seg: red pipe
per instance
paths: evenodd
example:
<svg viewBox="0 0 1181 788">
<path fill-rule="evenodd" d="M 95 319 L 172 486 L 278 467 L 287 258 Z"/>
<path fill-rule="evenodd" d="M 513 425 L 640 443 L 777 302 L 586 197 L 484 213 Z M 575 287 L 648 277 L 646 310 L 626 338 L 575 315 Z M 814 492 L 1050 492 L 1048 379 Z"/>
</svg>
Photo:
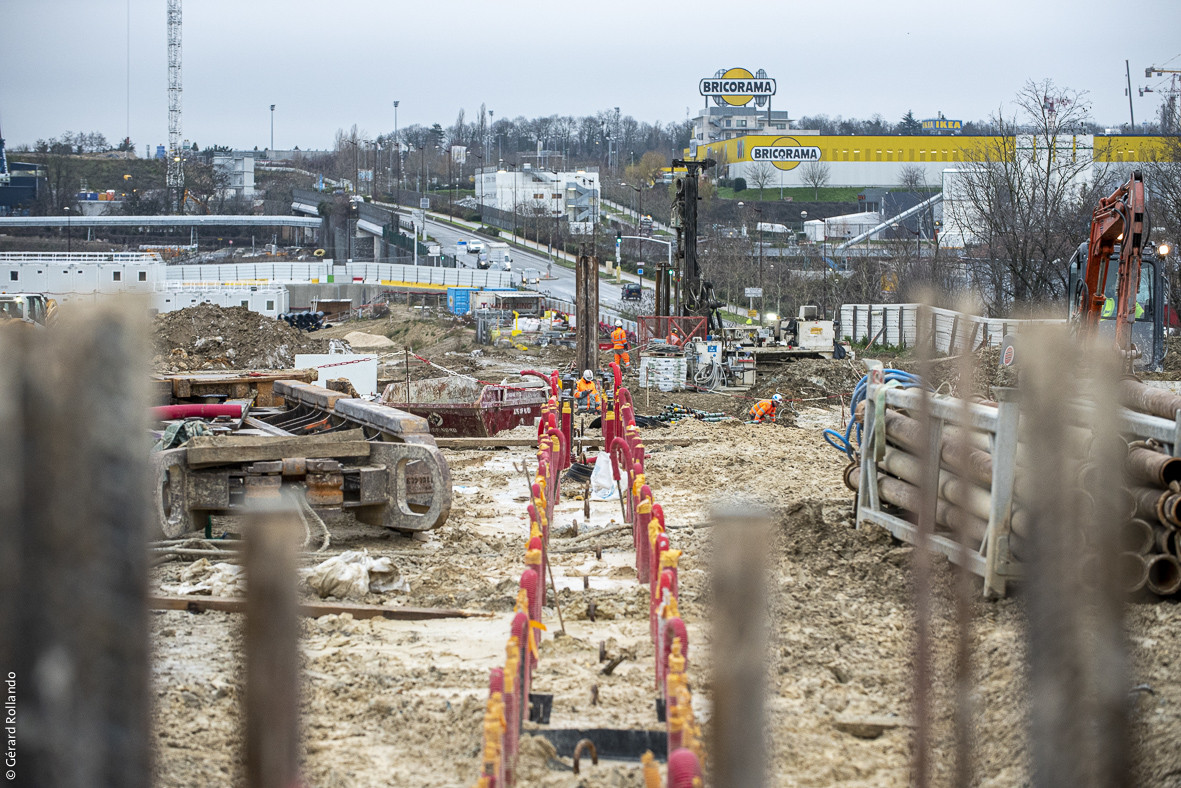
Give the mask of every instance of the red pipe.
<svg viewBox="0 0 1181 788">
<path fill-rule="evenodd" d="M 608 365 L 613 373 L 614 385 L 615 390 L 618 391 L 622 385 L 622 373 L 619 364 L 613 361 Z"/>
<path fill-rule="evenodd" d="M 152 416 L 158 420 L 183 419 L 193 417 L 210 418 L 225 416 L 240 418 L 242 414 L 242 404 L 181 404 L 180 405 L 158 406 L 152 408 Z"/>
</svg>

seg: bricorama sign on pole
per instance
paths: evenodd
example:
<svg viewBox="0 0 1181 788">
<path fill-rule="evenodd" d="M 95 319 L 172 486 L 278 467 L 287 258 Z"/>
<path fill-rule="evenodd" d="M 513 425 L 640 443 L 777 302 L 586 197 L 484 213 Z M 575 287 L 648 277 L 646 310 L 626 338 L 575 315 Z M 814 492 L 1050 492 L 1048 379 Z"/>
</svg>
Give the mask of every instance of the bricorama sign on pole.
<svg viewBox="0 0 1181 788">
<path fill-rule="evenodd" d="M 776 94 L 776 81 L 767 76 L 765 71 L 761 69 L 753 74 L 745 68 L 733 68 L 718 71 L 714 77 L 699 80 L 699 93 L 708 99 L 712 98 L 717 105 L 744 106 L 754 101 L 757 106 L 762 106 L 770 101 L 770 97 Z"/>
</svg>

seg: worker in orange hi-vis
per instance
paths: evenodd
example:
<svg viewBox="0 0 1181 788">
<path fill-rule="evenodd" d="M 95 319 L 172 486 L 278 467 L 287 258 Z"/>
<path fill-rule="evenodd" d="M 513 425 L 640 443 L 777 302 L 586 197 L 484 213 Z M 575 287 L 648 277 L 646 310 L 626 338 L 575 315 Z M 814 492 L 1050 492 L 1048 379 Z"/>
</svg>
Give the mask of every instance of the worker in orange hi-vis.
<svg viewBox="0 0 1181 788">
<path fill-rule="evenodd" d="M 577 382 L 575 388 L 576 412 L 583 413 L 593 412 L 598 414 L 601 410 L 601 396 L 592 370 L 587 369 Z"/>
<path fill-rule="evenodd" d="M 669 334 L 666 340 L 667 344 L 678 347 L 682 344 L 682 340 L 676 327 L 675 326 L 670 328 Z"/>
<path fill-rule="evenodd" d="M 778 393 L 773 395 L 771 399 L 760 400 L 751 407 L 748 414 L 750 419 L 756 423 L 762 423 L 766 421 L 775 421 L 776 417 L 777 408 L 783 397 Z"/>
<path fill-rule="evenodd" d="M 614 353 L 614 362 L 619 365 L 620 369 L 626 371 L 630 366 L 629 344 L 626 331 L 621 320 L 616 320 L 615 327 L 611 335 Z"/>
</svg>

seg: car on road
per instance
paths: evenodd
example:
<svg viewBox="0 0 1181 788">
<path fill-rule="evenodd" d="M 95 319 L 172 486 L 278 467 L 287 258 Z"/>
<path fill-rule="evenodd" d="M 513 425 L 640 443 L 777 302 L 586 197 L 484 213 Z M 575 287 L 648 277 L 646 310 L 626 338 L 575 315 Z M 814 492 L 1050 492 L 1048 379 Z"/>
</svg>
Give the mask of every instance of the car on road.
<svg viewBox="0 0 1181 788">
<path fill-rule="evenodd" d="M 471 239 L 467 241 L 467 252 L 477 254 L 485 250 L 485 246 L 483 242 L 476 239 Z"/>
<path fill-rule="evenodd" d="M 522 271 L 522 284 L 539 284 L 541 279 L 539 271 L 534 268 L 527 268 Z"/>
<path fill-rule="evenodd" d="M 622 300 L 631 301 L 640 301 L 642 298 L 642 289 L 640 284 L 636 283 L 625 283 L 621 289 L 621 296 Z"/>
</svg>

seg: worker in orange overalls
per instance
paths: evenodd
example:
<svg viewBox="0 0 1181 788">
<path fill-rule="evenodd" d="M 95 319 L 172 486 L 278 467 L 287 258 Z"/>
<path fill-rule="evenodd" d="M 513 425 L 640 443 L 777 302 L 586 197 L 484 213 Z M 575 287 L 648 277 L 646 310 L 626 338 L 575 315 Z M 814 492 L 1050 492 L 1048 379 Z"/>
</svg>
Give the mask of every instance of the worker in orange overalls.
<svg viewBox="0 0 1181 788">
<path fill-rule="evenodd" d="M 611 335 L 614 353 L 614 362 L 620 366 L 621 371 L 626 371 L 630 365 L 629 345 L 626 332 L 620 319 L 615 322 L 615 328 Z"/>
<path fill-rule="evenodd" d="M 782 396 L 776 392 L 771 399 L 767 399 L 761 400 L 751 407 L 748 414 L 751 420 L 757 423 L 762 423 L 766 421 L 774 421 L 776 418 L 776 413 L 778 405 L 782 400 Z"/>
<path fill-rule="evenodd" d="M 669 334 L 666 340 L 667 344 L 671 346 L 678 347 L 682 344 L 682 340 L 675 326 L 670 328 Z"/>
<path fill-rule="evenodd" d="M 575 388 L 575 399 L 577 412 L 582 413 L 593 412 L 598 414 L 601 410 L 601 395 L 592 370 L 587 369 L 577 382 Z"/>
</svg>

